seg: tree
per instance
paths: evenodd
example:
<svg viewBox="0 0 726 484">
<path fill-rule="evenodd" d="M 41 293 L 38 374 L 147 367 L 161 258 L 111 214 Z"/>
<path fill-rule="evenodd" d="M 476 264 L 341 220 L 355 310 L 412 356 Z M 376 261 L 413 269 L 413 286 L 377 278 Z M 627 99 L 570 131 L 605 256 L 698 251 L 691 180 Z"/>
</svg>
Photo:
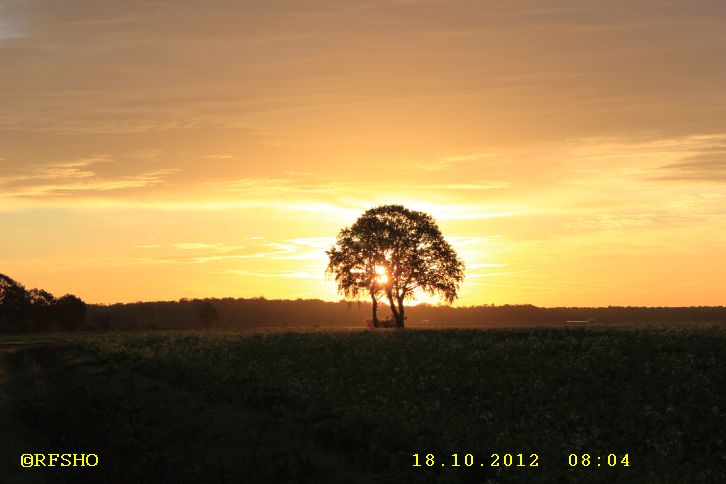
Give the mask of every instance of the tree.
<svg viewBox="0 0 726 484">
<path fill-rule="evenodd" d="M 203 301 L 196 305 L 195 311 L 198 325 L 203 328 L 207 328 L 213 323 L 219 322 L 219 317 L 218 312 L 214 305 L 209 301 Z"/>
<path fill-rule="evenodd" d="M 464 263 L 444 238 L 433 218 L 426 213 L 410 210 L 400 205 L 384 205 L 365 211 L 352 226 L 341 230 L 333 247 L 326 252 L 330 260 L 326 272 L 334 275 L 340 292 L 347 297 L 357 297 L 366 292 L 370 295 L 373 306 L 373 325 L 378 328 L 377 305 L 381 297 L 386 297 L 397 328 L 403 328 L 405 319 L 404 301 L 413 299 L 417 290 L 433 295 L 441 295 L 449 304 L 456 299 L 459 286 L 464 278 Z"/>
<path fill-rule="evenodd" d="M 27 321 L 27 315 L 29 307 L 28 295 L 23 285 L 17 282 L 6 275 L 0 274 L 0 331 L 21 331 L 25 329 Z"/>
<path fill-rule="evenodd" d="M 382 260 L 378 255 L 377 240 L 373 237 L 365 235 L 374 233 L 375 227 L 370 219 L 361 217 L 351 229 L 347 227 L 341 230 L 337 238 L 336 245 L 326 252 L 329 257 L 328 273 L 334 273 L 338 286 L 339 291 L 346 297 L 357 298 L 365 291 L 369 293 L 372 304 L 373 327 L 379 327 L 377 312 L 379 298 L 384 290 L 385 282 L 382 267 Z"/>
<path fill-rule="evenodd" d="M 52 314 L 59 327 L 64 330 L 69 331 L 78 329 L 85 320 L 87 310 L 85 302 L 76 296 L 71 294 L 67 294 L 55 300 L 52 306 Z"/>
<path fill-rule="evenodd" d="M 43 331 L 48 329 L 52 320 L 53 306 L 56 300 L 51 293 L 41 289 L 34 288 L 28 291 L 29 309 L 31 323 L 34 331 Z"/>
</svg>

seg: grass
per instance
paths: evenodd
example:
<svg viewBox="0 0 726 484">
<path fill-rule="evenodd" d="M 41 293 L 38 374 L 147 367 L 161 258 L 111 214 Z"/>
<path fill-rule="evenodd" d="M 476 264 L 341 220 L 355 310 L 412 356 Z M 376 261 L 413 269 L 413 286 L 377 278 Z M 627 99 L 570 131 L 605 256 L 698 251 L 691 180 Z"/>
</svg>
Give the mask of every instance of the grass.
<svg viewBox="0 0 726 484">
<path fill-rule="evenodd" d="M 13 398 L 11 408 L 38 449 L 98 453 L 102 463 L 95 469 L 47 470 L 49 482 L 612 482 L 696 483 L 726 482 L 726 393 L 725 328 L 670 327 L 666 328 L 581 328 L 265 333 L 137 333 L 58 336 L 63 342 L 31 345 L 5 354 Z M 539 455 L 538 467 L 488 467 L 493 453 L 507 454 Z M 569 467 L 569 454 L 591 454 L 591 467 Z M 608 467 L 607 454 L 629 455 L 629 466 Z M 427 468 L 424 455 L 435 454 L 435 465 Z M 464 454 L 472 454 L 475 466 L 465 467 Z M 452 453 L 458 453 L 461 467 L 453 467 Z M 412 467 L 417 452 L 423 467 Z"/>
</svg>

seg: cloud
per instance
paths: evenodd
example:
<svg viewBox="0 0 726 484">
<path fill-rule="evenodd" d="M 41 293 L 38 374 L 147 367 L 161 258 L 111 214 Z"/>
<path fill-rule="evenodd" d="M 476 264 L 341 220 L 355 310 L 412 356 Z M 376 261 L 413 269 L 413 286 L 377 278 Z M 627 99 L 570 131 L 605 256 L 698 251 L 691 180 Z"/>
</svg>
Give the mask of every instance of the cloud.
<svg viewBox="0 0 726 484">
<path fill-rule="evenodd" d="M 290 194 L 323 195 L 338 195 L 342 193 L 359 196 L 374 193 L 425 193 L 445 191 L 471 191 L 505 189 L 512 185 L 508 182 L 502 181 L 472 180 L 465 183 L 441 183 L 437 184 L 409 182 L 405 184 L 395 181 L 382 181 L 328 182 L 315 180 L 308 176 L 286 178 L 252 177 L 216 183 L 223 191 L 254 196 Z"/>
<path fill-rule="evenodd" d="M 495 189 L 502 189 L 511 187 L 510 182 L 495 181 L 490 182 L 447 184 L 421 185 L 420 188 L 430 190 L 445 190 L 458 191 L 462 190 L 467 191 L 490 190 Z"/>
<path fill-rule="evenodd" d="M 13 92 L 4 105 L 3 128 L 59 133 L 142 133 L 176 128 L 243 127 L 294 144 L 300 141 L 318 146 L 353 136 L 368 142 L 372 132 L 422 130 L 418 139 L 456 135 L 470 140 L 523 127 L 530 137 L 578 130 L 603 131 L 624 121 L 628 128 L 651 129 L 650 119 L 697 129 L 722 119 L 723 109 L 712 102 L 719 93 L 724 66 L 717 62 L 725 39 L 719 21 L 725 10 L 719 2 L 702 2 L 687 11 L 671 3 L 654 10 L 648 0 L 633 1 L 625 13 L 620 3 L 558 1 L 544 6 L 539 2 L 414 2 L 396 3 L 377 0 L 354 2 L 234 2 L 228 1 L 186 2 L 175 5 L 172 15 L 166 2 L 146 2 L 66 0 L 61 8 L 36 0 L 4 3 L 0 37 L 4 37 L 0 63 L 7 68 L 0 86 Z M 429 165 L 429 169 L 440 170 L 462 161 L 454 157 Z M 373 120 L 390 119 L 376 130 L 361 125 L 370 125 Z M 6 38 L 17 30 L 23 38 Z M 673 72 L 673 64 L 689 64 Z"/>
<path fill-rule="evenodd" d="M 90 166 L 102 163 L 108 163 L 113 161 L 111 155 L 105 154 L 102 154 L 71 161 L 51 163 L 49 164 L 27 168 L 19 173 L 0 177 L 0 185 L 6 185 L 16 182 L 65 178 L 87 178 L 95 176 L 95 172 L 89 169 Z"/>
<path fill-rule="evenodd" d="M 679 161 L 665 165 L 661 169 L 662 175 L 655 177 L 660 179 L 704 181 L 715 182 L 726 182 L 726 136 L 705 140 L 703 145 L 692 149 L 690 154 L 683 156 Z"/>
<path fill-rule="evenodd" d="M 601 229 L 612 230 L 642 227 L 664 222 L 669 219 L 672 221 L 675 217 L 671 214 L 657 213 L 629 213 L 609 214 L 597 214 L 587 217 L 579 217 L 577 220 L 567 223 L 566 226 L 571 229 Z"/>
<path fill-rule="evenodd" d="M 273 195 L 294 193 L 307 194 L 326 194 L 337 193 L 341 187 L 339 183 L 332 182 L 328 183 L 311 183 L 306 180 L 287 178 L 253 177 L 245 178 L 217 183 L 224 191 L 237 194 L 258 195 Z"/>
<path fill-rule="evenodd" d="M 163 183 L 167 175 L 178 172 L 176 169 L 162 169 L 138 172 L 133 174 L 112 176 L 99 174 L 98 165 L 111 164 L 116 161 L 111 155 L 101 154 L 69 161 L 51 163 L 33 166 L 17 168 L 8 175 L 0 176 L 0 187 L 2 191 L 0 198 L 11 199 L 53 199 L 66 196 L 74 196 L 82 194 L 110 192 L 149 187 Z"/>
<path fill-rule="evenodd" d="M 257 199 L 261 205 L 285 206 L 287 210 L 300 211 L 320 212 L 347 218 L 356 217 L 361 211 L 377 205 L 401 203 L 413 209 L 429 212 L 438 220 L 471 220 L 515 216 L 519 209 L 478 202 L 468 203 L 454 203 L 451 195 L 447 196 L 447 192 L 474 192 L 510 188 L 510 183 L 499 181 L 473 181 L 466 183 L 443 183 L 437 184 L 409 182 L 404 184 L 395 180 L 372 182 L 363 181 L 355 182 L 334 182 L 316 181 L 306 178 L 276 178 L 254 177 L 227 182 L 221 182 L 214 184 L 222 188 L 221 192 L 231 192 L 244 197 L 244 204 L 253 204 L 252 200 Z M 279 199 L 284 195 L 290 202 L 284 202 Z"/>
<path fill-rule="evenodd" d="M 13 23 L 7 14 L 7 9 L 5 5 L 0 4 L 0 42 L 10 39 L 18 38 L 23 36 L 19 31 L 17 25 L 13 25 Z"/>
<path fill-rule="evenodd" d="M 612 138 L 589 138 L 571 141 L 564 147 L 559 149 L 560 157 L 569 161 L 570 168 L 569 177 L 561 181 L 562 184 L 589 186 L 614 187 L 626 185 L 643 188 L 653 186 L 654 182 L 709 182 L 720 183 L 726 180 L 726 134 L 695 134 L 684 136 L 646 139 L 618 137 Z"/>
<path fill-rule="evenodd" d="M 166 246 L 159 244 L 145 245 L 135 245 L 136 248 L 158 248 L 167 249 L 153 257 L 149 256 L 136 258 L 137 261 L 145 263 L 174 264 L 204 264 L 225 261 L 230 261 L 251 259 L 282 260 L 305 259 L 315 259 L 310 257 L 308 251 L 303 251 L 306 247 L 295 243 L 291 241 L 271 242 L 243 245 L 216 243 L 186 242 L 173 243 Z M 174 249 L 183 252 L 174 254 Z M 193 251 L 192 255 L 184 254 Z"/>
<path fill-rule="evenodd" d="M 434 171 L 447 170 L 462 164 L 477 163 L 487 160 L 495 159 L 497 157 L 502 155 L 498 153 L 472 153 L 474 154 L 454 155 L 443 157 L 433 162 L 425 163 L 419 166 L 425 170 Z"/>
<path fill-rule="evenodd" d="M 225 250 L 222 244 L 193 243 L 185 242 L 179 243 L 172 244 L 172 247 L 183 250 L 196 250 L 205 249 L 209 250 L 220 251 Z"/>
<path fill-rule="evenodd" d="M 466 279 L 475 279 L 491 277 L 496 277 L 512 275 L 517 274 L 516 272 L 494 272 L 486 273 L 476 272 L 466 273 Z"/>
<path fill-rule="evenodd" d="M 229 269 L 231 270 L 217 271 L 210 271 L 216 273 L 232 274 L 235 275 L 248 277 L 281 278 L 308 279 L 314 279 L 319 280 L 322 276 L 319 274 L 313 274 L 303 271 L 290 271 L 288 270 L 274 271 L 254 270 L 238 269 Z"/>
<path fill-rule="evenodd" d="M 507 266 L 507 264 L 493 263 L 477 263 L 475 264 L 471 264 L 467 266 L 467 269 L 494 268 L 498 268 L 505 267 Z"/>
<path fill-rule="evenodd" d="M 227 160 L 234 159 L 238 158 L 234 155 L 230 154 L 209 154 L 204 156 L 204 158 L 208 159 L 212 159 Z"/>
</svg>

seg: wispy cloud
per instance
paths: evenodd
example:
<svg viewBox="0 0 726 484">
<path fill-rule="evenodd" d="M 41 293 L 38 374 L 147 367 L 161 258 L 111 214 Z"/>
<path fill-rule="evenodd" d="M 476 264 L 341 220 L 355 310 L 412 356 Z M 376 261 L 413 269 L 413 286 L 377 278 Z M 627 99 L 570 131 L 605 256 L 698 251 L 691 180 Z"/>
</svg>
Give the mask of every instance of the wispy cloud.
<svg viewBox="0 0 726 484">
<path fill-rule="evenodd" d="M 0 187 L 2 191 L 1 198 L 51 198 L 82 193 L 101 192 L 106 192 L 147 187 L 163 183 L 166 176 L 179 171 L 175 169 L 163 169 L 139 172 L 127 175 L 112 176 L 99 174 L 97 166 L 103 164 L 109 164 L 114 162 L 113 156 L 106 154 L 102 154 L 75 160 L 28 167 L 0 177 Z"/>
<path fill-rule="evenodd" d="M 510 183 L 500 181 L 472 181 L 468 183 L 443 183 L 437 184 L 412 182 L 404 184 L 392 182 L 317 182 L 304 178 L 268 178 L 256 177 L 217 184 L 224 190 L 245 196 L 243 202 L 230 202 L 230 205 L 259 203 L 266 206 L 275 205 L 284 205 L 288 211 L 315 211 L 348 218 L 354 217 L 362 210 L 378 205 L 390 203 L 401 203 L 413 209 L 426 211 L 433 214 L 438 220 L 472 220 L 515 216 L 522 208 L 492 203 L 488 204 L 476 202 L 467 203 L 453 202 L 455 192 L 471 192 L 509 188 Z M 280 200 L 281 195 L 285 195 L 285 201 Z"/>
<path fill-rule="evenodd" d="M 163 249 L 154 256 L 136 257 L 136 261 L 146 263 L 171 264 L 203 264 L 224 261 L 230 261 L 252 259 L 281 260 L 304 259 L 312 259 L 306 246 L 297 244 L 292 241 L 268 242 L 259 244 L 241 245 L 217 243 L 183 242 L 166 245 L 157 244 L 151 245 L 135 245 L 134 248 L 148 248 Z"/>
<path fill-rule="evenodd" d="M 190 242 L 182 242 L 178 243 L 172 244 L 172 247 L 183 250 L 207 250 L 222 251 L 226 248 L 221 244 L 196 243 Z"/>
<path fill-rule="evenodd" d="M 205 160 L 206 159 L 229 160 L 237 158 L 237 156 L 230 154 L 221 153 L 219 154 L 209 154 L 204 156 Z"/>
<path fill-rule="evenodd" d="M 319 274 L 313 274 L 303 271 L 290 271 L 286 270 L 276 271 L 250 270 L 242 269 L 228 269 L 230 270 L 218 271 L 210 271 L 214 273 L 232 274 L 235 275 L 249 277 L 280 278 L 307 279 L 315 279 L 319 280 L 322 276 Z"/>
<path fill-rule="evenodd" d="M 675 180 L 710 181 L 726 182 L 726 134 L 716 136 L 705 136 L 692 140 L 693 144 L 685 151 L 678 161 L 667 164 L 661 167 L 662 175 L 655 178 Z"/>
<path fill-rule="evenodd" d="M 484 153 L 476 153 L 457 155 L 452 155 L 443 157 L 433 162 L 425 163 L 419 167 L 426 170 L 435 171 L 447 170 L 462 164 L 475 163 L 495 159 L 502 154 L 497 153 L 482 152 Z"/>
<path fill-rule="evenodd" d="M 429 190 L 444 190 L 457 191 L 461 190 L 466 191 L 491 190 L 496 189 L 502 189 L 511 187 L 511 183 L 500 181 L 493 181 L 489 182 L 458 183 L 443 184 L 421 185 L 418 188 Z"/>
<path fill-rule="evenodd" d="M 466 278 L 471 279 L 476 279 L 492 277 L 498 277 L 512 275 L 517 273 L 515 272 L 485 272 L 487 273 L 479 272 L 471 272 L 466 274 Z"/>
<path fill-rule="evenodd" d="M 623 184 L 645 186 L 657 182 L 699 182 L 708 181 L 717 183 L 726 181 L 726 134 L 701 134 L 675 137 L 642 139 L 618 137 L 614 138 L 587 138 L 570 142 L 561 152 L 560 157 L 568 160 L 572 167 L 569 178 L 561 182 L 565 184 L 593 186 L 619 186 Z"/>
<path fill-rule="evenodd" d="M 466 183 L 409 183 L 403 184 L 390 181 L 322 182 L 312 180 L 308 177 L 286 178 L 278 178 L 256 177 L 241 179 L 230 182 L 214 183 L 227 192 L 255 195 L 297 194 L 323 195 L 327 194 L 338 195 L 342 193 L 350 195 L 357 195 L 381 192 L 390 193 L 395 192 L 408 194 L 415 193 L 427 193 L 433 191 L 472 191 L 502 189 L 511 187 L 510 182 L 491 180 L 473 180 Z"/>
</svg>

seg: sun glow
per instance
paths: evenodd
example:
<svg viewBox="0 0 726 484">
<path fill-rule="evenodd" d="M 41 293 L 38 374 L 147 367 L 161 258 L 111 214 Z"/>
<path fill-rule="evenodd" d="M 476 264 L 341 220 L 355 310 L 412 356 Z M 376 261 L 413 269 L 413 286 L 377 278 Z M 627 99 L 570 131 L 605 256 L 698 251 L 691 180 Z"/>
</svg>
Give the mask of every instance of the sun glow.
<svg viewBox="0 0 726 484">
<path fill-rule="evenodd" d="M 376 279 L 375 277 L 375 282 L 380 285 L 386 285 L 388 282 L 388 277 L 386 269 L 382 266 L 376 266 L 375 271 L 377 275 Z"/>
</svg>

